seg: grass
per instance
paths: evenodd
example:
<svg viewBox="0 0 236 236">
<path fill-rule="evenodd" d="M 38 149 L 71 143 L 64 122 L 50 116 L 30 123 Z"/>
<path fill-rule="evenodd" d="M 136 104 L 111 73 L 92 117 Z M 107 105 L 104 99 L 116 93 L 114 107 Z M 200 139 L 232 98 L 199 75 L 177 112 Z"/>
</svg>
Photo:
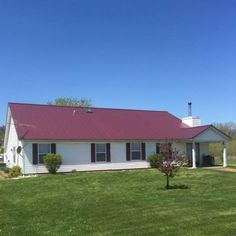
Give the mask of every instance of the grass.
<svg viewBox="0 0 236 236">
<path fill-rule="evenodd" d="M 65 175 L 47 176 L 17 180 L 6 180 L 0 182 L 0 235 L 123 235 L 197 235 L 236 235 L 236 187 L 235 183 L 236 173 L 226 173 L 217 171 L 200 169 L 194 170 L 182 169 L 180 174 L 171 181 L 172 186 L 187 185 L 189 188 L 164 190 L 165 180 L 162 174 L 154 169 L 116 172 L 78 173 Z"/>
<path fill-rule="evenodd" d="M 231 167 L 236 167 L 236 157 L 234 156 L 228 156 L 227 161 L 228 166 Z M 222 157 L 215 157 L 215 164 L 218 165 L 223 165 L 223 162 Z"/>
<path fill-rule="evenodd" d="M 228 165 L 231 167 L 236 167 L 236 159 L 229 159 L 228 161 Z"/>
</svg>

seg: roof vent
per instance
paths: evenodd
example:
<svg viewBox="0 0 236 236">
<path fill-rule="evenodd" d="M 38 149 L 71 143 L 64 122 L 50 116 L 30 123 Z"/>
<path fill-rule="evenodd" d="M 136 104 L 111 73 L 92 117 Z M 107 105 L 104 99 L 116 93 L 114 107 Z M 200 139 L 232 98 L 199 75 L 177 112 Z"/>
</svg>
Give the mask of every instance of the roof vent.
<svg viewBox="0 0 236 236">
<path fill-rule="evenodd" d="M 85 107 L 86 114 L 87 113 L 92 113 L 92 108 L 90 107 Z"/>
</svg>

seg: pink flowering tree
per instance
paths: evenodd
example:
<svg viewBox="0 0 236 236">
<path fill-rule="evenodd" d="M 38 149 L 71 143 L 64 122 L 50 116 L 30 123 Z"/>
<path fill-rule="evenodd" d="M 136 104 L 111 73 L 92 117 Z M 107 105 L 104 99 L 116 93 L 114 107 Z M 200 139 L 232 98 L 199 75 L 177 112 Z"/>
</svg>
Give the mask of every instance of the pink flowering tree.
<svg viewBox="0 0 236 236">
<path fill-rule="evenodd" d="M 173 150 L 170 143 L 163 143 L 165 144 L 160 144 L 160 154 L 157 163 L 157 169 L 166 175 L 166 189 L 169 189 L 170 187 L 170 183 L 169 185 L 170 179 L 171 178 L 173 178 L 177 173 L 182 166 L 186 164 L 186 160 L 185 160 L 183 155 L 180 154 L 177 150 Z"/>
</svg>

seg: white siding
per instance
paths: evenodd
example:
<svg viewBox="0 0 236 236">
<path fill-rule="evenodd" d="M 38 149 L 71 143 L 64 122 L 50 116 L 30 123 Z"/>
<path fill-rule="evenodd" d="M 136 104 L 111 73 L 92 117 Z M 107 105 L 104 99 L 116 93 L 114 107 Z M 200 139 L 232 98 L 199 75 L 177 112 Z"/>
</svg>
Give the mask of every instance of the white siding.
<svg viewBox="0 0 236 236">
<path fill-rule="evenodd" d="M 90 148 L 90 144 L 88 143 L 57 143 L 56 147 L 57 153 L 61 155 L 62 157 L 62 163 L 65 165 L 84 164 L 88 164 L 92 161 L 90 161 L 91 157 Z"/>
<path fill-rule="evenodd" d="M 56 142 L 57 153 L 62 156 L 62 164 L 58 172 L 69 172 L 73 170 L 81 171 L 104 170 L 126 169 L 141 168 L 145 168 L 149 167 L 149 163 L 146 161 L 126 161 L 126 142 L 110 142 L 111 146 L 111 162 L 95 163 L 91 163 L 91 143 L 81 142 Z M 24 142 L 24 147 L 23 151 L 24 161 L 23 169 L 25 174 L 36 173 L 47 173 L 46 169 L 43 164 L 35 165 L 32 164 L 32 142 Z M 146 142 L 146 159 L 150 155 L 156 152 L 156 142 Z M 173 148 L 176 148 L 179 152 L 183 153 L 187 144 L 178 142 L 179 143 L 173 143 Z M 36 142 L 39 143 L 46 143 L 44 142 Z M 53 141 L 48 143 L 55 143 Z"/>
<path fill-rule="evenodd" d="M 208 129 L 199 135 L 195 138 L 194 139 L 195 142 L 223 142 L 228 140 L 224 135 L 212 128 Z"/>
<path fill-rule="evenodd" d="M 91 143 L 79 142 L 57 142 L 56 145 L 57 153 L 62 156 L 62 164 L 58 172 L 68 172 L 74 170 L 81 171 L 104 170 L 122 169 L 143 168 L 147 168 L 149 165 L 147 161 L 126 161 L 126 143 L 111 142 L 111 162 L 95 163 L 91 163 Z M 37 173 L 48 173 L 44 165 L 32 165 L 32 142 L 25 142 L 24 145 L 23 155 L 24 155 L 24 174 Z M 151 144 L 147 145 L 146 152 L 149 153 L 154 150 Z M 151 150 L 148 148 L 151 147 Z"/>
<path fill-rule="evenodd" d="M 13 124 L 13 120 L 10 116 L 8 139 L 5 152 L 5 157 L 4 161 L 7 165 L 10 168 L 16 165 L 18 165 L 22 168 L 23 163 L 22 162 L 22 156 L 18 154 L 17 153 L 16 151 L 17 147 L 22 145 L 21 141 L 19 141 L 17 135 L 14 123 Z M 14 154 L 15 156 L 15 163 L 14 160 Z M 15 154 L 14 152 L 15 149 Z"/>
<path fill-rule="evenodd" d="M 148 159 L 149 156 L 156 153 L 156 142 L 147 142 L 146 145 L 146 158 Z"/>
<path fill-rule="evenodd" d="M 180 142 L 175 142 L 172 144 L 172 148 L 177 150 L 179 153 L 179 154 L 184 155 L 186 155 L 186 143 Z"/>
</svg>

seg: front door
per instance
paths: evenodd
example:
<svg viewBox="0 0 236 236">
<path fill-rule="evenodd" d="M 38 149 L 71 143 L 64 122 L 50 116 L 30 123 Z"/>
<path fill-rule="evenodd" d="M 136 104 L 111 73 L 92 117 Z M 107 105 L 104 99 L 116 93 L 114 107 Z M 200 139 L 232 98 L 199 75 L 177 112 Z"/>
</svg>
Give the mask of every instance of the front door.
<svg viewBox="0 0 236 236">
<path fill-rule="evenodd" d="M 187 158 L 190 162 L 190 166 L 192 166 L 192 145 L 193 147 L 192 143 L 187 143 L 186 148 Z M 196 165 L 199 166 L 200 164 L 200 145 L 199 143 L 195 143 L 195 147 L 196 159 Z"/>
</svg>

